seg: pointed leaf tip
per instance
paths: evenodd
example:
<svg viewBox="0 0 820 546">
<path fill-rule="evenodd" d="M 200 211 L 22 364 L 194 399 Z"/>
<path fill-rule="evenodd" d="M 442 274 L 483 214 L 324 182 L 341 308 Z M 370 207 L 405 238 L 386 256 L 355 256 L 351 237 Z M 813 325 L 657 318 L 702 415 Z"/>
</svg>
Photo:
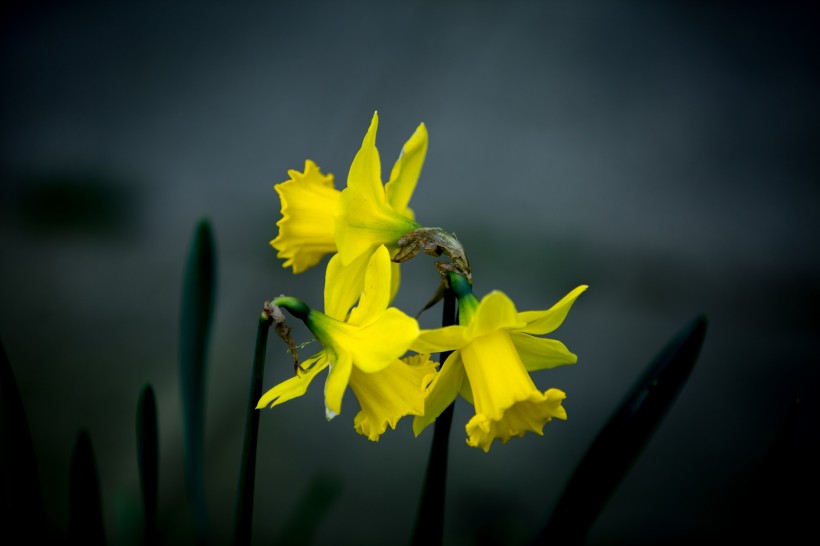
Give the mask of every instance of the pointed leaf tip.
<svg viewBox="0 0 820 546">
<path fill-rule="evenodd" d="M 183 415 L 183 428 L 185 444 L 185 461 L 186 481 L 192 506 L 199 541 L 206 541 L 208 534 L 208 521 L 204 487 L 203 462 L 205 390 L 207 351 L 216 293 L 216 256 L 214 239 L 210 221 L 206 218 L 198 220 L 189 249 L 183 280 L 180 320 L 180 381 Z"/>
<path fill-rule="evenodd" d="M 104 545 L 106 541 L 103 523 L 102 504 L 100 491 L 99 476 L 89 433 L 84 427 L 78 434 L 72 454 L 69 479 L 69 530 L 70 542 L 74 544 L 95 545 Z"/>
<path fill-rule="evenodd" d="M 0 447 L 0 470 L 0 487 L 2 502 L 0 506 L 0 529 L 9 536 L 28 536 L 34 543 L 47 538 L 47 520 L 31 435 L 21 396 L 8 358 L 1 340 L 0 342 Z"/>
<path fill-rule="evenodd" d="M 142 387 L 138 401 L 136 425 L 137 447 L 139 477 L 143 500 L 145 544 L 156 544 L 157 535 L 158 499 L 158 461 L 159 457 L 158 432 L 156 401 L 153 388 L 149 383 Z"/>
</svg>

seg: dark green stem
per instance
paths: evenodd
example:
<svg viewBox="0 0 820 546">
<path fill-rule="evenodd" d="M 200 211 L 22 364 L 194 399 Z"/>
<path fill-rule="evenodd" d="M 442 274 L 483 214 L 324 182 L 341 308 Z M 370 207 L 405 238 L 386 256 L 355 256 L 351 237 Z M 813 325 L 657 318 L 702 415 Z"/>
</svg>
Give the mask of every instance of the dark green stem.
<svg viewBox="0 0 820 546">
<path fill-rule="evenodd" d="M 293 316 L 303 321 L 306 320 L 311 310 L 309 306 L 297 298 L 285 296 L 281 296 L 274 299 L 272 303 L 277 306 L 287 309 Z"/>
<path fill-rule="evenodd" d="M 267 313 L 263 313 L 259 320 L 249 392 L 249 398 L 246 414 L 244 444 L 241 464 L 236 507 L 236 519 L 234 535 L 234 545 L 250 545 L 251 539 L 256 456 L 260 413 L 256 408 L 257 403 L 261 396 L 268 333 L 273 320 Z"/>
<path fill-rule="evenodd" d="M 454 272 L 448 272 L 448 279 L 450 287 L 457 299 L 458 305 L 458 319 L 460 324 L 465 325 L 470 323 L 479 305 L 479 301 L 473 292 L 471 282 L 463 276 Z"/>
<path fill-rule="evenodd" d="M 415 546 L 440 546 L 443 541 L 444 510 L 449 437 L 452 422 L 454 403 L 451 403 L 435 421 L 432 445 L 414 533 L 411 544 Z M 447 290 L 444 299 L 442 326 L 448 326 L 456 324 L 457 318 L 455 296 L 452 290 Z M 451 351 L 440 353 L 440 361 L 443 365 Z"/>
<path fill-rule="evenodd" d="M 461 298 L 473 293 L 472 286 L 468 279 L 460 274 L 455 272 L 448 272 L 448 278 L 451 289 L 455 295 L 456 298 Z"/>
</svg>

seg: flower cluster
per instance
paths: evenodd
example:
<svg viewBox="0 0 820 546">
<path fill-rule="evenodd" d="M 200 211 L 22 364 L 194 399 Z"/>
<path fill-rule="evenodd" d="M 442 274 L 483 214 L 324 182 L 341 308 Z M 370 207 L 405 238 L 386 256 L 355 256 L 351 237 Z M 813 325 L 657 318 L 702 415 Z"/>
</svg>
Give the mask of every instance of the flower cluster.
<svg viewBox="0 0 820 546">
<path fill-rule="evenodd" d="M 300 299 L 283 295 L 267 303 L 277 310 L 283 309 L 302 321 L 321 345 L 321 351 L 297 364 L 295 375 L 264 393 L 256 407 L 272 407 L 304 394 L 312 380 L 326 368 L 325 409 L 328 420 L 341 413 L 343 397 L 349 385 L 361 407 L 354 419 L 354 430 L 374 441 L 405 416 L 414 416 L 413 429 L 417 436 L 460 396 L 475 407 L 475 414 L 466 425 L 467 444 L 488 451 L 495 438 L 504 442 L 530 431 L 542 435 L 544 425 L 554 418 L 566 419 L 563 391 L 553 388 L 540 392 L 529 373 L 576 362 L 578 358 L 559 340 L 543 337 L 559 327 L 577 297 L 588 287 L 580 285 L 547 310 L 519 312 L 506 294 L 495 290 L 479 300 L 472 291 L 472 275 L 462 247 L 451 233 L 419 224 L 409 205 L 427 153 L 428 133 L 421 123 L 403 147 L 386 183 L 382 181 L 380 157 L 375 144 L 379 118 L 377 112 L 349 169 L 345 189 L 337 190 L 331 173 L 326 174 L 311 160 L 306 161 L 303 173 L 292 169 L 288 180 L 274 186 L 282 204 L 277 236 L 270 243 L 295 275 L 319 264 L 325 256 L 332 255 L 326 266 L 323 313 L 310 307 Z M 422 251 L 435 256 L 447 255 L 451 261 L 437 263 L 444 289 L 452 291 L 458 302 L 458 323 L 435 329 L 421 330 L 416 319 L 391 305 L 400 285 L 400 264 Z M 442 364 L 432 360 L 429 355 L 446 352 L 450 355 Z"/>
</svg>

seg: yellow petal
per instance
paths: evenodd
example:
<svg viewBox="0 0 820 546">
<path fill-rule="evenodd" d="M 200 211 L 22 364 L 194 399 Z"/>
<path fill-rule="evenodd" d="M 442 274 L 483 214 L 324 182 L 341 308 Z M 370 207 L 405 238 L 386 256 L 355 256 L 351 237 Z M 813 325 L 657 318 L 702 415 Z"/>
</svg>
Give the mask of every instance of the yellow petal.
<svg viewBox="0 0 820 546">
<path fill-rule="evenodd" d="M 519 318 L 518 313 L 512 300 L 500 291 L 493 291 L 486 295 L 481 301 L 474 317 L 467 327 L 466 337 L 469 339 L 502 329 L 522 328 L 527 324 Z"/>
<path fill-rule="evenodd" d="M 386 247 L 380 245 L 370 258 L 365 274 L 363 286 L 359 303 L 351 313 L 348 323 L 352 325 L 357 325 L 369 322 L 374 317 L 382 313 L 388 306 L 390 302 L 392 284 L 391 279 L 392 269 L 390 255 Z"/>
<path fill-rule="evenodd" d="M 372 441 L 378 441 L 379 437 L 389 425 L 394 430 L 401 417 L 408 415 L 420 415 L 424 413 L 427 388 L 435 374 L 436 363 L 432 361 L 425 355 L 417 356 L 407 360 L 394 360 L 389 366 L 378 372 L 370 374 L 365 373 L 354 367 L 351 373 L 349 384 L 360 403 L 361 410 L 354 419 L 354 426 L 357 432 L 366 436 Z"/>
<path fill-rule="evenodd" d="M 543 311 L 529 311 L 520 313 L 519 318 L 526 322 L 526 327 L 519 329 L 523 332 L 536 335 L 541 335 L 549 333 L 558 328 L 564 320 L 576 298 L 589 287 L 586 285 L 582 285 L 575 288 L 557 303 L 547 310 Z"/>
<path fill-rule="evenodd" d="M 352 362 L 349 354 L 343 352 L 337 353 L 330 364 L 330 371 L 327 378 L 325 386 L 325 394 L 326 416 L 328 420 L 330 420 L 341 413 L 341 405 L 344 394 L 347 387 L 352 369 Z"/>
<path fill-rule="evenodd" d="M 343 264 L 347 265 L 362 254 L 372 250 L 381 245 L 394 245 L 405 234 L 421 226 L 411 219 L 404 216 L 385 203 L 383 195 L 378 199 L 363 190 L 348 186 L 341 194 L 335 224 L 336 245 L 341 256 Z"/>
<path fill-rule="evenodd" d="M 413 343 L 410 348 L 415 352 L 428 354 L 458 349 L 467 344 L 466 337 L 467 327 L 459 325 L 453 325 L 440 328 L 421 330 L 418 337 Z"/>
<path fill-rule="evenodd" d="M 404 355 L 418 335 L 419 331 L 417 320 L 392 307 L 386 310 L 369 324 L 359 327 L 348 329 L 343 342 L 353 356 L 353 361 L 356 367 L 365 372 L 373 373 L 383 369 L 394 360 Z"/>
<path fill-rule="evenodd" d="M 402 357 L 419 334 L 418 321 L 392 306 L 376 316 L 369 317 L 366 324 L 349 324 L 332 318 L 312 309 L 305 320 L 306 325 L 331 355 L 341 358 L 343 354 L 353 359 L 353 363 L 363 371 L 371 373 L 381 370 L 393 360 Z"/>
<path fill-rule="evenodd" d="M 461 361 L 460 352 L 454 351 L 441 367 L 429 389 L 429 393 L 425 401 L 425 414 L 414 417 L 413 428 L 415 436 L 419 435 L 427 426 L 435 421 L 440 415 L 457 397 L 465 378 L 464 368 Z"/>
<path fill-rule="evenodd" d="M 413 218 L 413 214 L 408 205 L 420 175 L 428 147 L 428 136 L 426 127 L 422 122 L 403 147 L 401 153 L 392 170 L 389 181 L 385 186 L 385 191 L 388 203 L 396 210 L 405 216 Z"/>
<path fill-rule="evenodd" d="M 326 271 L 324 289 L 324 311 L 326 315 L 340 321 L 346 321 L 350 311 L 360 297 L 364 284 L 365 273 L 369 262 L 369 255 L 364 254 L 346 266 L 342 264 L 340 256 L 336 254 L 329 261 Z"/>
<path fill-rule="evenodd" d="M 577 362 L 577 355 L 571 353 L 563 343 L 557 340 L 537 337 L 522 333 L 511 333 L 511 339 L 526 369 L 530 372 L 557 367 L 562 365 L 573 364 Z"/>
<path fill-rule="evenodd" d="M 302 368 L 308 371 L 304 373 L 299 372 L 297 375 L 286 380 L 267 391 L 260 399 L 257 404 L 257 409 L 261 409 L 269 406 L 273 407 L 292 399 L 304 395 L 310 383 L 316 376 L 320 372 L 327 367 L 328 361 L 324 352 L 322 352 L 302 362 Z"/>
<path fill-rule="evenodd" d="M 370 125 L 359 150 L 354 158 L 348 173 L 347 188 L 352 188 L 361 193 L 369 199 L 384 203 L 385 198 L 381 178 L 381 169 L 379 153 L 376 147 L 376 135 L 378 127 L 378 112 L 374 112 Z"/>
<path fill-rule="evenodd" d="M 314 162 L 306 160 L 304 173 L 294 170 L 289 170 L 290 180 L 274 186 L 280 198 L 282 218 L 277 222 L 279 233 L 270 243 L 278 252 L 277 257 L 285 259 L 282 267 L 293 267 L 293 273 L 300 273 L 318 263 L 325 255 L 336 251 L 335 232 L 335 220 L 341 192 L 334 188 L 332 174 L 324 175 Z"/>
</svg>

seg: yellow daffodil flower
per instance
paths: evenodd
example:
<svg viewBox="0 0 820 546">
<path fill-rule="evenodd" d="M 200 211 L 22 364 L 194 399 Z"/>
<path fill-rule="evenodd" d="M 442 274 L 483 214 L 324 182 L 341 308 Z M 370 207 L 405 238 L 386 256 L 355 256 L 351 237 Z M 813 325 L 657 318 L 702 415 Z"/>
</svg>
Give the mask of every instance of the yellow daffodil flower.
<svg viewBox="0 0 820 546">
<path fill-rule="evenodd" d="M 257 408 L 272 407 L 304 394 L 313 378 L 325 368 L 330 368 L 325 387 L 326 417 L 331 419 L 340 413 L 343 396 L 348 384 L 360 402 L 361 410 L 354 420 L 355 429 L 375 442 L 388 425 L 394 428 L 403 415 L 423 415 L 427 388 L 435 376 L 435 364 L 425 356 L 415 356 L 404 360 L 400 359 L 419 334 L 418 322 L 396 308 L 389 306 L 391 295 L 391 263 L 388 251 L 383 245 L 375 250 L 368 263 L 358 305 L 349 312 L 344 301 L 349 301 L 350 286 L 345 277 L 339 277 L 338 255 L 332 258 L 327 269 L 325 295 L 325 313 L 315 311 L 296 298 L 284 296 L 274 299 L 273 304 L 284 308 L 304 322 L 322 345 L 322 350 L 306 360 L 298 367 L 297 374 L 269 390 L 259 400 Z"/>
<path fill-rule="evenodd" d="M 370 126 L 350 167 L 345 191 L 335 189 L 333 174 L 324 175 L 312 160 L 306 161 L 304 172 L 289 170 L 290 179 L 274 186 L 280 198 L 282 218 L 277 222 L 279 233 L 270 243 L 278 252 L 277 256 L 284 259 L 283 267 L 292 267 L 295 274 L 316 265 L 325 255 L 340 251 L 344 267 L 352 266 L 359 273 L 363 272 L 373 251 L 380 245 L 394 245 L 403 234 L 420 227 L 414 220 L 414 213 L 409 207 L 409 202 L 418 180 L 427 151 L 428 137 L 425 125 L 421 123 L 403 147 L 400 155 L 393 167 L 386 185 L 382 184 L 380 159 L 375 144 L 379 113 L 374 113 Z"/>
<path fill-rule="evenodd" d="M 566 412 L 562 405 L 566 393 L 554 388 L 541 392 L 532 381 L 529 372 L 577 362 L 577 357 L 560 341 L 536 336 L 550 333 L 560 326 L 577 297 L 587 289 L 586 285 L 578 286 L 548 310 L 518 312 L 513 302 L 502 292 L 492 291 L 479 302 L 466 279 L 458 274 L 449 274 L 451 285 L 458 299 L 459 324 L 442 328 L 422 331 L 411 349 L 424 354 L 445 351 L 453 351 L 441 367 L 426 402 L 425 414 L 414 418 L 413 428 L 416 435 L 437 418 L 460 394 L 475 406 L 475 414 L 466 425 L 467 443 L 487 452 L 495 438 L 505 443 L 514 436 L 523 436 L 527 431 L 542 435 L 544 425 L 554 418 L 566 419 Z"/>
</svg>

